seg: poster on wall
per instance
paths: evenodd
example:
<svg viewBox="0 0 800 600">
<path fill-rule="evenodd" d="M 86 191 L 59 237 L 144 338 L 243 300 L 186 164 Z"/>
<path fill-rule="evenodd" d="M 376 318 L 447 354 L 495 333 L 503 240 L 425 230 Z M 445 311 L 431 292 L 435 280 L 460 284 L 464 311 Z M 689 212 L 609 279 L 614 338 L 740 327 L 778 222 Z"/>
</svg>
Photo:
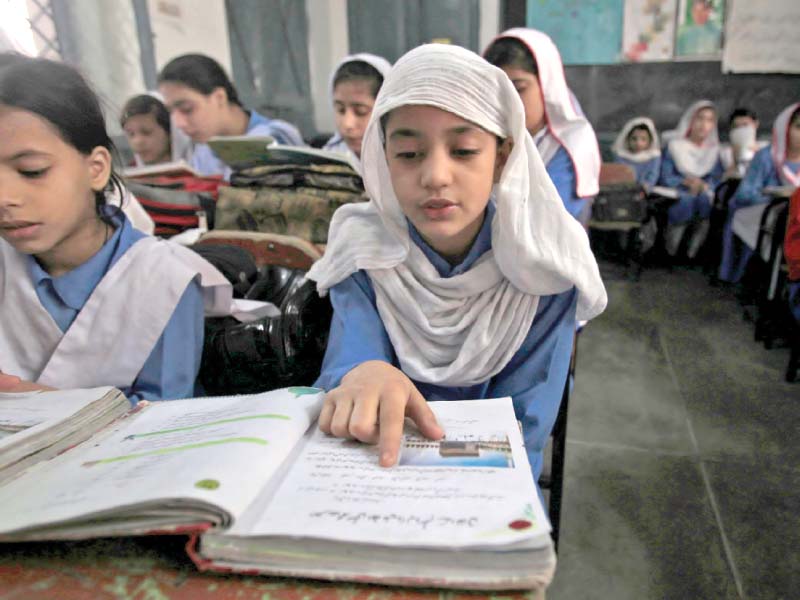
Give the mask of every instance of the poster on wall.
<svg viewBox="0 0 800 600">
<path fill-rule="evenodd" d="M 624 0 L 527 0 L 526 26 L 543 31 L 551 37 L 559 50 L 564 64 L 611 64 L 619 61 L 622 42 L 622 29 Z"/>
<path fill-rule="evenodd" d="M 623 35 L 623 60 L 631 62 L 660 61 L 671 60 L 673 56 L 677 0 L 625 0 Z"/>
<path fill-rule="evenodd" d="M 680 0 L 678 15 L 678 23 L 675 46 L 675 58 L 704 59 L 719 59 L 721 54 L 723 23 L 724 25 L 724 0 Z"/>
<path fill-rule="evenodd" d="M 729 4 L 729 12 L 726 26 L 722 65 L 722 71 L 743 73 L 754 72 L 800 73 L 800 49 L 797 41 L 800 30 L 800 2 L 796 0 L 770 0 L 769 10 L 764 10 L 763 4 L 746 0 L 737 0 Z"/>
</svg>

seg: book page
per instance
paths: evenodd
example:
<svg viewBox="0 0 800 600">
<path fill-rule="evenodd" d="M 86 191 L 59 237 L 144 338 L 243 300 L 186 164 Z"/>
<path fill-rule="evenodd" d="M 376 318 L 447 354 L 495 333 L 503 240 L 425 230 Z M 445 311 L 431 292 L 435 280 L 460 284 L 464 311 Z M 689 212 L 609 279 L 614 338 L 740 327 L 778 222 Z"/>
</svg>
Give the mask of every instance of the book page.
<svg viewBox="0 0 800 600">
<path fill-rule="evenodd" d="M 326 436 L 317 429 L 312 435 L 272 498 L 254 519 L 249 513 L 228 534 L 254 536 L 296 536 L 396 546 L 483 547 L 520 542 L 541 536 L 550 529 L 539 500 L 510 398 L 493 400 L 434 402 L 429 403 L 447 434 L 443 442 L 435 442 L 423 438 L 412 428 L 407 428 L 398 464 L 389 469 L 378 466 L 378 447 Z"/>
<path fill-rule="evenodd" d="M 149 403 L 139 413 L 122 420 L 103 434 L 52 460 L 35 467 L 0 489 L 0 532 L 6 532 L 44 523 L 53 523 L 131 505 L 189 499 L 216 506 L 235 517 L 249 504 L 318 416 L 323 396 L 319 389 L 298 387 L 250 396 L 205 398 Z"/>
</svg>

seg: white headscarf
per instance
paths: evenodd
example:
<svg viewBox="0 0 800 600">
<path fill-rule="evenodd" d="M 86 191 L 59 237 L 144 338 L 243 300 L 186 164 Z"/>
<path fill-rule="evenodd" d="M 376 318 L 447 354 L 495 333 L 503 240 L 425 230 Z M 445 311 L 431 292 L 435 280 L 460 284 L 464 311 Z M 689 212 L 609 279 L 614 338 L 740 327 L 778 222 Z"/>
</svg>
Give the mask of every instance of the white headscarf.
<svg viewBox="0 0 800 600">
<path fill-rule="evenodd" d="M 658 133 L 652 120 L 646 117 L 637 117 L 627 121 L 616 138 L 612 146 L 612 152 L 617 156 L 635 162 L 639 163 L 648 161 L 661 155 Z M 650 134 L 651 138 L 651 143 L 649 147 L 643 151 L 635 153 L 631 152 L 628 146 L 628 138 L 633 128 L 641 125 L 645 126 Z"/>
<path fill-rule="evenodd" d="M 372 67 L 385 79 L 391 68 L 391 63 L 383 57 L 368 53 L 357 53 L 343 58 L 336 66 L 331 74 L 329 82 L 329 95 L 332 104 L 335 88 L 335 84 L 336 77 L 340 69 L 346 64 L 353 62 L 361 62 L 369 64 Z M 349 156 L 356 166 L 360 166 L 360 162 L 358 158 L 355 154 L 349 147 L 338 130 L 326 143 L 323 149 L 335 152 Z"/>
<path fill-rule="evenodd" d="M 503 72 L 464 48 L 430 43 L 410 51 L 397 62 L 383 84 L 366 131 L 362 151 L 363 177 L 371 202 L 344 205 L 333 216 L 325 255 L 312 267 L 308 277 L 316 281 L 321 294 L 358 270 L 365 269 L 375 289 L 377 307 L 404 372 L 415 380 L 446 385 L 469 385 L 488 380 L 504 368 L 527 337 L 541 296 L 559 293 L 578 287 L 578 319 L 588 319 L 602 312 L 608 299 L 585 230 L 565 209 L 525 126 L 524 109 L 516 90 Z M 410 239 L 407 222 L 394 192 L 382 140 L 381 116 L 403 105 L 428 105 L 448 111 L 498 136 L 515 141 L 494 193 L 497 207 L 492 224 L 492 247 L 467 272 L 447 278 L 441 277 L 419 247 Z"/>
<path fill-rule="evenodd" d="M 793 172 L 786 164 L 786 156 L 788 148 L 788 131 L 792 114 L 800 107 L 800 102 L 787 106 L 778 116 L 773 125 L 771 152 L 772 157 L 775 168 L 779 174 L 783 183 L 790 186 L 796 187 L 800 186 L 800 174 Z"/>
<path fill-rule="evenodd" d="M 533 55 L 537 66 L 539 83 L 543 96 L 548 134 L 539 141 L 539 150 L 546 164 L 562 145 L 569 155 L 576 173 L 576 195 L 582 198 L 596 195 L 599 188 L 599 178 L 601 159 L 595 132 L 580 108 L 573 100 L 574 96 L 567 86 L 562 62 L 557 48 L 549 36 L 537 30 L 528 28 L 512 28 L 500 34 L 489 46 L 499 39 L 508 38 L 516 39 L 523 43 Z"/>
<path fill-rule="evenodd" d="M 713 129 L 700 146 L 690 141 L 689 136 L 694 117 L 701 109 L 710 108 L 716 112 L 716 108 L 712 101 L 701 100 L 692 104 L 683 114 L 676 129 L 665 132 L 663 138 L 669 140 L 667 146 L 679 172 L 684 175 L 702 178 L 712 170 L 719 159 L 720 153 L 720 146 L 716 121 Z"/>
</svg>

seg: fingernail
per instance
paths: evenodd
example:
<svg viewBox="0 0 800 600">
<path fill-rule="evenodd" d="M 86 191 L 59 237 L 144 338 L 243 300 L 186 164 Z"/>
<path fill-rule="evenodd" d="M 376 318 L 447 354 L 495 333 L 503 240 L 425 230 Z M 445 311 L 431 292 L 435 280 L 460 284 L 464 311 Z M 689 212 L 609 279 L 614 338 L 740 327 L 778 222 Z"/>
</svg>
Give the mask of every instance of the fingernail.
<svg viewBox="0 0 800 600">
<path fill-rule="evenodd" d="M 394 460 L 391 453 L 387 451 L 387 452 L 382 453 L 381 456 L 380 461 L 382 465 L 388 467 L 388 466 L 392 466 L 394 464 Z"/>
</svg>

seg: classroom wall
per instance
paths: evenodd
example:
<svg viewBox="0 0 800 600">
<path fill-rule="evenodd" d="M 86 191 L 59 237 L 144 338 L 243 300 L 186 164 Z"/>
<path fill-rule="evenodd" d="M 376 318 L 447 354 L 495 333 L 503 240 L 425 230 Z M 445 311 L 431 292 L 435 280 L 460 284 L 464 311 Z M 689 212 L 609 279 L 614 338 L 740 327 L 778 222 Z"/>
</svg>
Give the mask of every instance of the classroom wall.
<svg viewBox="0 0 800 600">
<path fill-rule="evenodd" d="M 154 38 L 154 46 L 156 67 L 159 71 L 168 61 L 177 56 L 188 53 L 203 53 L 215 59 L 230 73 L 231 69 L 231 60 L 225 4 L 224 0 L 148 0 L 150 23 Z"/>
<path fill-rule="evenodd" d="M 784 107 L 800 100 L 800 76 L 780 74 L 722 74 L 719 61 L 694 62 L 673 62 L 580 66 L 565 66 L 565 72 L 568 83 L 580 101 L 583 109 L 599 133 L 617 132 L 627 119 L 643 114 L 652 118 L 660 130 L 673 128 L 687 106 L 697 99 L 709 99 L 717 103 L 721 120 L 720 127 L 724 135 L 729 114 L 735 107 L 744 106 L 755 110 L 760 118 L 762 133 L 768 134 L 773 120 Z"/>
</svg>

